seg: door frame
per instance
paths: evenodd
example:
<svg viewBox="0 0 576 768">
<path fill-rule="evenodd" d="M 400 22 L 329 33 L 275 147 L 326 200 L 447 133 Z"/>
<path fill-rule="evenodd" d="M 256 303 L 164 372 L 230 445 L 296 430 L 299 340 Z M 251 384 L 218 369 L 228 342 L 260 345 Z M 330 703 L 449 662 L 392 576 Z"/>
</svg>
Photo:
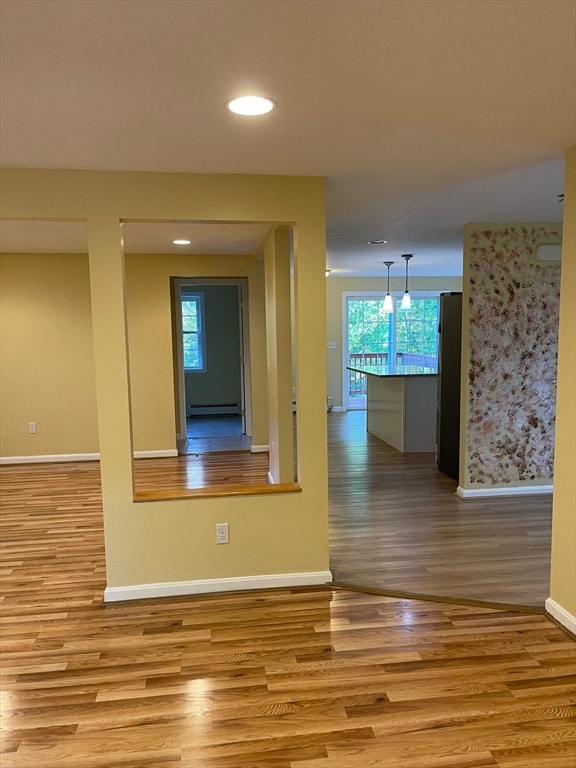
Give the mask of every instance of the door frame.
<svg viewBox="0 0 576 768">
<path fill-rule="evenodd" d="M 186 440 L 186 432 L 185 374 L 183 360 L 183 346 L 181 313 L 179 307 L 182 286 L 225 285 L 234 285 L 238 287 L 239 307 L 240 367 L 242 428 L 247 436 L 252 437 L 251 367 L 250 362 L 249 314 L 248 278 L 172 277 L 172 298 L 174 306 L 173 339 L 173 347 L 175 351 L 174 364 L 175 409 L 176 436 L 177 440 Z"/>
<path fill-rule="evenodd" d="M 344 410 L 361 410 L 366 408 L 366 397 L 361 404 L 355 404 L 354 407 L 350 407 L 349 388 L 349 381 L 350 373 L 347 368 L 349 356 L 348 341 L 348 300 L 352 298 L 381 300 L 385 297 L 386 291 L 342 291 L 342 405 Z"/>
</svg>

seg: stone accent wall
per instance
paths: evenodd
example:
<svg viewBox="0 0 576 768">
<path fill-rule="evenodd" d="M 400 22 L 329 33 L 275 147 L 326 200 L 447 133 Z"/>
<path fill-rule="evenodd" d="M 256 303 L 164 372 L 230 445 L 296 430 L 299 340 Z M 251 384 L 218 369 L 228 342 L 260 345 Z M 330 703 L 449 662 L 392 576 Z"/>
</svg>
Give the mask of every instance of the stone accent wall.
<svg viewBox="0 0 576 768">
<path fill-rule="evenodd" d="M 539 243 L 561 243 L 561 224 L 479 224 L 466 227 L 465 257 L 468 261 L 468 280 L 464 285 L 464 300 L 468 292 L 469 310 L 469 351 L 466 413 L 465 470 L 461 481 L 466 488 L 550 484 L 553 476 L 553 463 L 560 272 L 559 263 L 538 261 L 535 250 Z"/>
</svg>

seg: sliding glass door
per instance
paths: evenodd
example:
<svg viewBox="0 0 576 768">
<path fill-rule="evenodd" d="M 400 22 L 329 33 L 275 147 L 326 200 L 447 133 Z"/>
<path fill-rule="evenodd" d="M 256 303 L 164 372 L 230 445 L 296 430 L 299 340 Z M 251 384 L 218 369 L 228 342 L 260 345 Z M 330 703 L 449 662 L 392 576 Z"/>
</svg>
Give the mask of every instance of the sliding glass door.
<svg viewBox="0 0 576 768">
<path fill-rule="evenodd" d="M 366 408 L 366 376 L 346 369 L 350 367 L 369 365 L 385 365 L 392 355 L 393 337 L 393 323 L 392 314 L 384 313 L 384 294 L 376 295 L 345 295 L 345 333 L 343 362 L 345 367 L 344 378 L 344 407 L 348 409 Z"/>
<path fill-rule="evenodd" d="M 375 294 L 344 294 L 343 351 L 343 404 L 346 409 L 366 408 L 366 376 L 349 370 L 348 367 L 394 364 L 423 366 L 437 368 L 438 330 L 438 313 L 439 301 L 436 295 L 432 297 L 412 296 L 412 307 L 410 311 L 400 310 L 400 297 L 394 299 L 394 312 L 384 313 L 384 292 Z"/>
</svg>

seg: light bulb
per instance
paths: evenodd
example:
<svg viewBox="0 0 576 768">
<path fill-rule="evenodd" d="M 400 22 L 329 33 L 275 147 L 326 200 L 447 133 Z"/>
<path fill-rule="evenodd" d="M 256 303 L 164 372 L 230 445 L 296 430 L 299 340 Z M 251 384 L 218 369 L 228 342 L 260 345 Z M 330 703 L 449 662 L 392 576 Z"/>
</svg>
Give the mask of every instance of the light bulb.
<svg viewBox="0 0 576 768">
<path fill-rule="evenodd" d="M 248 116 L 256 116 L 268 113 L 275 107 L 275 103 L 272 99 L 256 96 L 244 96 L 229 101 L 227 105 L 229 110 L 237 114 Z"/>
</svg>

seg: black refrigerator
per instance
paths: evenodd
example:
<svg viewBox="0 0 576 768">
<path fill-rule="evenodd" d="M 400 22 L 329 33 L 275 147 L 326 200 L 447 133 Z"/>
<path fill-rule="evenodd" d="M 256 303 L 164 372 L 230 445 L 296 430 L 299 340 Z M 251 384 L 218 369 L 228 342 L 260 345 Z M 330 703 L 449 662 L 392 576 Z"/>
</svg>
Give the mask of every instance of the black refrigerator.
<svg viewBox="0 0 576 768">
<path fill-rule="evenodd" d="M 461 339 L 462 311 L 462 293 L 449 292 L 440 294 L 439 323 L 438 376 L 437 416 L 436 425 L 436 462 L 439 469 L 452 478 L 459 480 L 460 422 Z"/>
</svg>

